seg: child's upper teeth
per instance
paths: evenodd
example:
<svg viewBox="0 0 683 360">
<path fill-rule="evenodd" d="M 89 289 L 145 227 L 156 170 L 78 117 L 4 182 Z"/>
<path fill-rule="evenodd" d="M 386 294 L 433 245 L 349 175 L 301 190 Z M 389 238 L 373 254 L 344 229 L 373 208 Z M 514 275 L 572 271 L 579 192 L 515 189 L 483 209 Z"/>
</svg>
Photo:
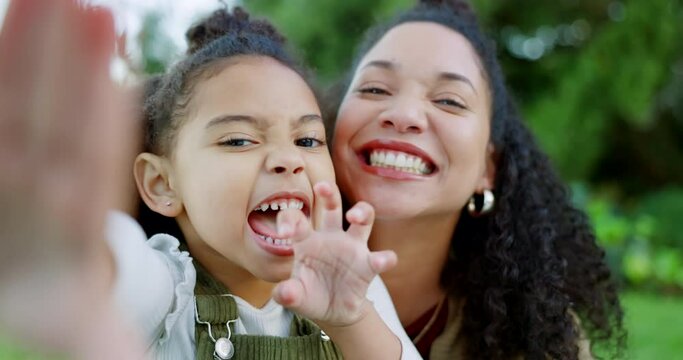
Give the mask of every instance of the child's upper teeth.
<svg viewBox="0 0 683 360">
<path fill-rule="evenodd" d="M 255 210 L 259 210 L 264 212 L 270 209 L 275 210 L 298 209 L 300 210 L 303 209 L 304 205 L 303 201 L 296 199 L 285 199 L 283 200 L 276 200 L 268 203 L 264 203 L 259 206 L 257 206 Z"/>
</svg>

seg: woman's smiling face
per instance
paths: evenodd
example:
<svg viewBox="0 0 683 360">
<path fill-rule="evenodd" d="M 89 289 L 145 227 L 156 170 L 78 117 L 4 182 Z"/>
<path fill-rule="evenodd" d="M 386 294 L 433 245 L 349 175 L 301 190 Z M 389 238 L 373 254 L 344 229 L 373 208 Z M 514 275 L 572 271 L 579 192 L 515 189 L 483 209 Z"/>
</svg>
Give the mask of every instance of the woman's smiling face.
<svg viewBox="0 0 683 360">
<path fill-rule="evenodd" d="M 488 86 L 477 54 L 464 36 L 444 26 L 427 22 L 409 22 L 397 26 L 387 32 L 361 60 L 338 112 L 333 147 L 333 160 L 342 192 L 353 202 L 364 200 L 376 207 L 378 219 L 396 219 L 457 214 L 475 191 L 493 188 L 494 173 L 493 148 L 489 145 L 491 102 Z"/>
</svg>

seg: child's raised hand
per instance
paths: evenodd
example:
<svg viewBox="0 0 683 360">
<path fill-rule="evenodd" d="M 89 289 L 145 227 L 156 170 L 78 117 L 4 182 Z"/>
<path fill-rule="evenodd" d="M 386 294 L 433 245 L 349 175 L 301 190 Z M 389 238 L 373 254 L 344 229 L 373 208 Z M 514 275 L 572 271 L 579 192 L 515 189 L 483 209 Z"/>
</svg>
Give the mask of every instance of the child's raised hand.
<svg viewBox="0 0 683 360">
<path fill-rule="evenodd" d="M 273 295 L 275 300 L 303 316 L 333 326 L 346 326 L 356 323 L 367 314 L 370 304 L 366 297 L 369 284 L 376 275 L 395 266 L 397 258 L 393 251 L 370 252 L 367 243 L 374 219 L 374 209 L 367 203 L 361 201 L 346 213 L 346 219 L 351 224 L 347 232 L 342 229 L 342 211 L 341 197 L 337 187 L 328 183 L 319 183 L 314 186 L 315 200 L 321 211 L 317 214 L 320 218 L 319 229 L 312 229 L 309 221 L 300 210 L 288 210 L 279 212 L 277 220 L 278 231 L 281 236 L 293 239 L 294 255 L 293 271 L 290 278 L 278 284 Z"/>
<path fill-rule="evenodd" d="M 0 234 L 3 248 L 0 252 L 0 327 L 26 339 L 36 340 L 40 347 L 77 347 L 88 341 L 83 332 L 88 325 L 99 324 L 101 328 L 111 328 L 103 311 L 111 281 L 107 276 L 103 237 L 105 213 L 115 197 L 121 197 L 128 151 L 131 139 L 136 139 L 133 118 L 125 115 L 122 97 L 109 79 L 109 63 L 113 52 L 114 32 L 112 15 L 103 9 L 85 9 L 72 0 L 15 0 L 10 3 L 0 38 Z"/>
</svg>

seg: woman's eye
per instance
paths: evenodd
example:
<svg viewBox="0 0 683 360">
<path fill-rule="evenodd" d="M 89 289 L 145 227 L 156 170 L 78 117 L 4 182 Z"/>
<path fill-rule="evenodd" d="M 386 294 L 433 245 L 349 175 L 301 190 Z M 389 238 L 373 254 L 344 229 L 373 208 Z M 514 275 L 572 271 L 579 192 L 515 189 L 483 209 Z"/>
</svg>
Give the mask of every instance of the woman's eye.
<svg viewBox="0 0 683 360">
<path fill-rule="evenodd" d="M 313 138 L 308 137 L 306 138 L 297 139 L 295 142 L 296 145 L 302 147 L 306 147 L 311 148 L 318 147 L 324 145 L 324 143 L 320 140 Z"/>
<path fill-rule="evenodd" d="M 444 105 L 457 108 L 464 109 L 466 110 L 467 108 L 465 105 L 460 102 L 456 101 L 452 99 L 440 99 L 434 101 L 435 104 Z"/>
<path fill-rule="evenodd" d="M 255 144 L 255 142 L 251 140 L 242 138 L 237 138 L 235 139 L 230 139 L 223 141 L 222 141 L 218 144 L 222 146 L 235 147 L 242 147 L 250 145 Z"/>
<path fill-rule="evenodd" d="M 389 92 L 383 89 L 375 87 L 370 87 L 366 88 L 363 88 L 359 89 L 359 92 L 364 94 L 383 95 L 389 95 Z"/>
</svg>

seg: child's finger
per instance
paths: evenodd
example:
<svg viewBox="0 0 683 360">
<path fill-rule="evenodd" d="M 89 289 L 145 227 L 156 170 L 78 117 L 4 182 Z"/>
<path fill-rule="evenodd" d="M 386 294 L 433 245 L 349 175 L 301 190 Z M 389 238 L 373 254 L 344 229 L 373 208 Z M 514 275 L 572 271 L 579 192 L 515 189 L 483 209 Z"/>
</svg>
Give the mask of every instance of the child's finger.
<svg viewBox="0 0 683 360">
<path fill-rule="evenodd" d="M 276 220 L 276 227 L 279 237 L 290 239 L 295 242 L 300 241 L 308 237 L 311 231 L 311 227 L 308 219 L 300 210 L 294 209 L 286 209 L 278 212 Z"/>
<path fill-rule="evenodd" d="M 391 250 L 385 250 L 383 251 L 371 252 L 368 256 L 369 263 L 372 270 L 377 274 L 384 272 L 392 268 L 396 265 L 398 261 L 397 256 L 395 252 Z"/>
<path fill-rule="evenodd" d="M 301 306 L 305 293 L 305 289 L 300 280 L 293 278 L 278 283 L 273 290 L 272 296 L 274 300 L 285 307 L 294 310 Z"/>
<path fill-rule="evenodd" d="M 338 230 L 342 228 L 342 212 L 341 195 L 337 186 L 326 182 L 320 182 L 314 185 L 314 191 L 318 229 L 323 230 Z"/>
<path fill-rule="evenodd" d="M 375 214 L 374 209 L 369 203 L 361 201 L 352 207 L 346 214 L 346 218 L 350 225 L 347 232 L 354 239 L 367 243 L 374 221 Z"/>
</svg>

